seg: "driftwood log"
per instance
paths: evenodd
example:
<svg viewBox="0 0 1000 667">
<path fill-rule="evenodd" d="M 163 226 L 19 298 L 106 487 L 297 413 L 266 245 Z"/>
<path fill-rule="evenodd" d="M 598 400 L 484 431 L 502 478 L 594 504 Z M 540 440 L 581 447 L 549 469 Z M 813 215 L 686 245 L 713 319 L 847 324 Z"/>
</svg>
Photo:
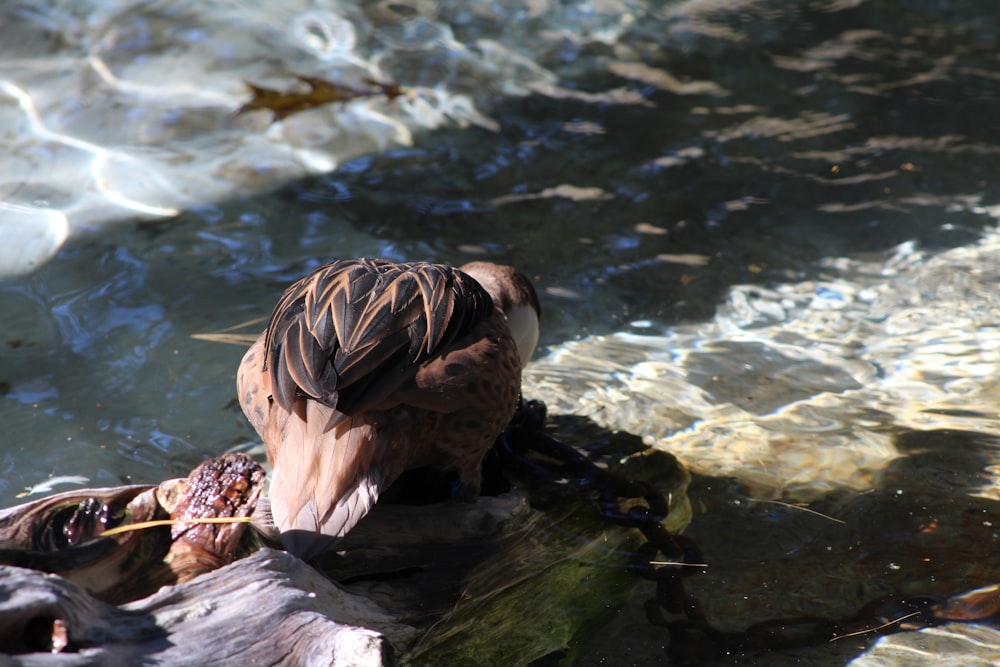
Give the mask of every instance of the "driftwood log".
<svg viewBox="0 0 1000 667">
<path fill-rule="evenodd" d="M 193 665 L 279 664 L 380 666 L 392 664 L 391 646 L 380 632 L 332 621 L 329 614 L 333 608 L 361 623 L 391 627 L 394 622 L 365 599 L 345 593 L 311 567 L 284 552 L 265 548 L 244 559 L 178 585 L 168 586 L 150 596 L 117 607 L 97 600 L 81 587 L 61 577 L 19 567 L 0 567 L 0 649 L 11 655 L 11 664 L 40 665 L 136 665 L 140 664 Z"/>
<path fill-rule="evenodd" d="M 642 541 L 637 531 L 607 525 L 574 484 L 548 485 L 544 512 L 527 501 L 534 490 L 503 480 L 473 504 L 423 497 L 414 505 L 401 479 L 400 498 L 383 501 L 347 536 L 340 550 L 308 564 L 272 546 L 267 529 L 267 502 L 260 496 L 265 474 L 248 455 L 229 454 L 203 463 L 185 480 L 170 480 L 157 485 L 71 491 L 0 511 L 0 655 L 0 665 L 165 664 L 233 665 L 258 664 L 359 665 L 525 664 L 565 647 L 582 628 L 591 626 L 629 595 L 637 582 L 626 566 L 626 556 Z M 667 492 L 675 502 L 666 523 L 681 527 L 691 514 L 684 493 L 688 477 L 672 457 L 662 455 L 662 465 L 644 461 L 643 468 L 674 485 Z M 176 522 L 104 536 L 104 531 L 167 518 Z M 417 477 L 409 482 L 423 494 L 436 483 Z M 189 523 L 192 519 L 233 520 L 237 523 Z"/>
<path fill-rule="evenodd" d="M 646 599 L 644 611 L 677 655 L 693 658 L 830 643 L 830 639 L 929 627 L 947 622 L 994 620 L 1000 612 L 1000 587 L 992 583 L 954 595 L 902 594 L 878 599 L 850 618 L 796 617 L 737 620 L 747 629 L 720 631 L 685 592 L 670 563 L 649 569 L 670 552 L 658 546 L 661 527 L 676 535 L 691 517 L 686 497 L 687 473 L 665 452 L 636 452 L 623 458 L 629 442 L 608 439 L 609 450 L 620 453 L 608 465 L 626 485 L 588 497 L 580 491 L 606 474 L 572 452 L 559 463 L 560 451 L 537 444 L 522 464 L 560 473 L 541 486 L 500 484 L 473 504 L 427 500 L 428 478 L 411 479 L 421 498 L 387 498 L 342 542 L 340 550 L 308 564 L 268 545 L 266 500 L 260 497 L 265 474 L 247 455 L 228 455 L 202 463 L 186 480 L 171 480 L 158 485 L 74 491 L 0 511 L 0 665 L 179 664 L 220 665 L 273 664 L 336 665 L 524 665 L 556 651 L 568 662 L 585 629 L 602 623 L 601 615 L 632 594 L 638 570 L 655 575 L 655 598 Z M 627 487 L 641 479 L 656 480 L 660 498 L 638 504 Z M 731 596 L 732 584 L 698 597 Z M 704 562 L 680 552 L 685 564 Z M 153 526 L 113 533 L 145 522 Z M 661 608 L 675 616 L 655 618 Z"/>
<path fill-rule="evenodd" d="M 259 503 L 265 472 L 246 455 L 228 454 L 201 464 L 186 480 L 169 480 L 156 487 L 135 486 L 67 492 L 0 512 L 0 651 L 9 654 L 14 664 L 55 665 L 112 664 L 234 664 L 248 662 L 302 664 L 391 665 L 391 646 L 382 634 L 358 625 L 396 628 L 394 621 L 369 601 L 343 591 L 310 566 L 283 552 L 260 547 L 246 523 L 194 523 L 199 519 L 249 518 Z M 102 538 L 104 529 L 165 519 L 174 520 L 173 525 L 153 526 Z M 341 623 L 330 619 L 331 610 L 351 622 Z M 256 553 L 235 562 L 237 556 L 257 549 Z"/>
</svg>

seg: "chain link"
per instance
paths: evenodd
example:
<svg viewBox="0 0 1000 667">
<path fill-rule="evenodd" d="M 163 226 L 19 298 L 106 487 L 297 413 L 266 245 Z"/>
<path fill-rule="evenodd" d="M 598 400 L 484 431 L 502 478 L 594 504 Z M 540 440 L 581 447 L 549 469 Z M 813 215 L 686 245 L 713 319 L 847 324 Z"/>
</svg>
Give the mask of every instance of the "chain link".
<svg viewBox="0 0 1000 667">
<path fill-rule="evenodd" d="M 670 509 L 670 497 L 651 484 L 617 475 L 599 466 L 579 450 L 545 433 L 546 409 L 543 403 L 533 400 L 523 402 L 511 424 L 498 440 L 497 451 L 503 464 L 538 478 L 567 480 L 589 498 L 596 500 L 602 519 L 620 527 L 639 530 L 644 541 L 630 556 L 629 566 L 636 574 L 655 583 L 655 596 L 644 603 L 646 617 L 651 624 L 668 629 L 671 640 L 671 652 L 682 659 L 696 660 L 736 651 L 785 649 L 820 644 L 851 636 L 886 634 L 906 629 L 918 629 L 941 623 L 964 614 L 966 619 L 974 605 L 983 606 L 980 598 L 956 610 L 955 603 L 961 596 L 949 599 L 930 597 L 888 598 L 867 605 L 855 618 L 847 620 L 807 617 L 777 619 L 757 623 L 741 632 L 722 632 L 712 626 L 695 598 L 687 593 L 684 582 L 687 577 L 704 571 L 705 562 L 696 543 L 685 536 L 671 534 L 662 523 Z M 986 615 L 997 615 L 998 609 L 989 608 Z"/>
</svg>

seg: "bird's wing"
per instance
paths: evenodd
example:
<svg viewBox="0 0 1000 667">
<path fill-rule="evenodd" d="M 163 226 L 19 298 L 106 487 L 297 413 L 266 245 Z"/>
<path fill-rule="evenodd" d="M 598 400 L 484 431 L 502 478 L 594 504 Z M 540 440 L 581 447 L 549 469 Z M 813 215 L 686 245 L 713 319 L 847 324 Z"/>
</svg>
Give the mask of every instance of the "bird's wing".
<svg viewBox="0 0 1000 667">
<path fill-rule="evenodd" d="M 394 391 L 411 379 L 419 365 L 471 331 L 494 311 L 490 295 L 473 279 L 455 268 L 429 263 L 398 264 L 376 259 L 336 260 L 290 286 L 276 306 L 265 336 L 266 370 L 270 374 L 274 400 L 289 411 L 296 394 L 314 398 L 342 415 L 353 415 L 383 404 Z M 335 414 L 326 428 L 332 427 L 338 418 Z"/>
</svg>

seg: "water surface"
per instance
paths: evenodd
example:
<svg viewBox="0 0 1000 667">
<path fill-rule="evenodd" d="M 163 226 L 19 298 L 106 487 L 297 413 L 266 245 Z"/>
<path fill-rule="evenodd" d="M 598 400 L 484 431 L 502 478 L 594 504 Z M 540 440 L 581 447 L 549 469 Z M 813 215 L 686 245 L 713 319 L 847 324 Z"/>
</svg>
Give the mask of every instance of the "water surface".
<svg viewBox="0 0 1000 667">
<path fill-rule="evenodd" d="M 713 562 L 701 592 L 714 618 L 734 624 L 797 614 L 849 614 L 887 590 L 951 594 L 993 581 L 997 513 L 998 235 L 998 11 L 977 2 L 802 1 L 551 2 L 501 3 L 271 3 L 8 3 L 0 12 L 0 116 L 12 147 L 0 160 L 1 259 L 9 276 L 0 281 L 0 504 L 57 475 L 84 476 L 92 486 L 155 481 L 185 474 L 203 458 L 256 439 L 235 404 L 234 373 L 243 349 L 191 338 L 265 316 L 286 284 L 329 258 L 364 255 L 461 263 L 476 258 L 513 263 L 535 278 L 543 296 L 543 349 L 527 374 L 526 391 L 558 412 L 581 414 L 676 454 L 698 477 L 692 493 L 701 511 L 689 530 Z M 411 87 L 413 95 L 395 102 L 377 98 L 307 112 L 270 126 L 266 115 L 234 115 L 247 96 L 243 81 L 292 86 L 297 73 L 361 83 L 367 76 Z M 665 641 L 644 625 L 636 601 L 584 646 L 580 664 L 656 664 Z M 843 664 L 867 646 L 862 641 L 776 661 Z M 848 524 L 819 523 L 766 501 L 805 502 Z"/>
</svg>

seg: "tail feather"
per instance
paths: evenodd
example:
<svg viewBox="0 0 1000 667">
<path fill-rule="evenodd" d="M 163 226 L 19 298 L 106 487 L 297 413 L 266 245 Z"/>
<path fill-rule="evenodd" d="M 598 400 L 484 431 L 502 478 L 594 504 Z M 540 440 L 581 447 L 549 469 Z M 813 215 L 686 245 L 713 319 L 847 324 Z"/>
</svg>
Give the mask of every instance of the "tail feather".
<svg viewBox="0 0 1000 667">
<path fill-rule="evenodd" d="M 286 422 L 284 432 L 277 445 L 268 449 L 273 468 L 270 493 L 273 518 L 287 549 L 303 558 L 312 557 L 331 547 L 368 512 L 377 500 L 383 481 L 382 471 L 374 462 L 376 444 L 373 440 L 374 430 L 360 418 L 346 419 L 331 431 L 324 432 L 329 409 L 316 402 L 300 398 L 305 404 L 304 413 L 294 409 Z"/>
<path fill-rule="evenodd" d="M 281 534 L 282 543 L 289 552 L 307 560 L 330 549 L 367 514 L 378 498 L 381 476 L 374 467 L 366 477 L 360 480 L 356 488 L 344 495 L 324 511 L 323 507 L 329 504 L 322 496 L 315 495 L 307 500 L 306 504 L 294 514 L 288 512 L 288 507 L 279 499 L 286 495 L 284 483 L 280 472 L 273 477 L 271 484 L 271 509 L 274 522 Z"/>
</svg>

